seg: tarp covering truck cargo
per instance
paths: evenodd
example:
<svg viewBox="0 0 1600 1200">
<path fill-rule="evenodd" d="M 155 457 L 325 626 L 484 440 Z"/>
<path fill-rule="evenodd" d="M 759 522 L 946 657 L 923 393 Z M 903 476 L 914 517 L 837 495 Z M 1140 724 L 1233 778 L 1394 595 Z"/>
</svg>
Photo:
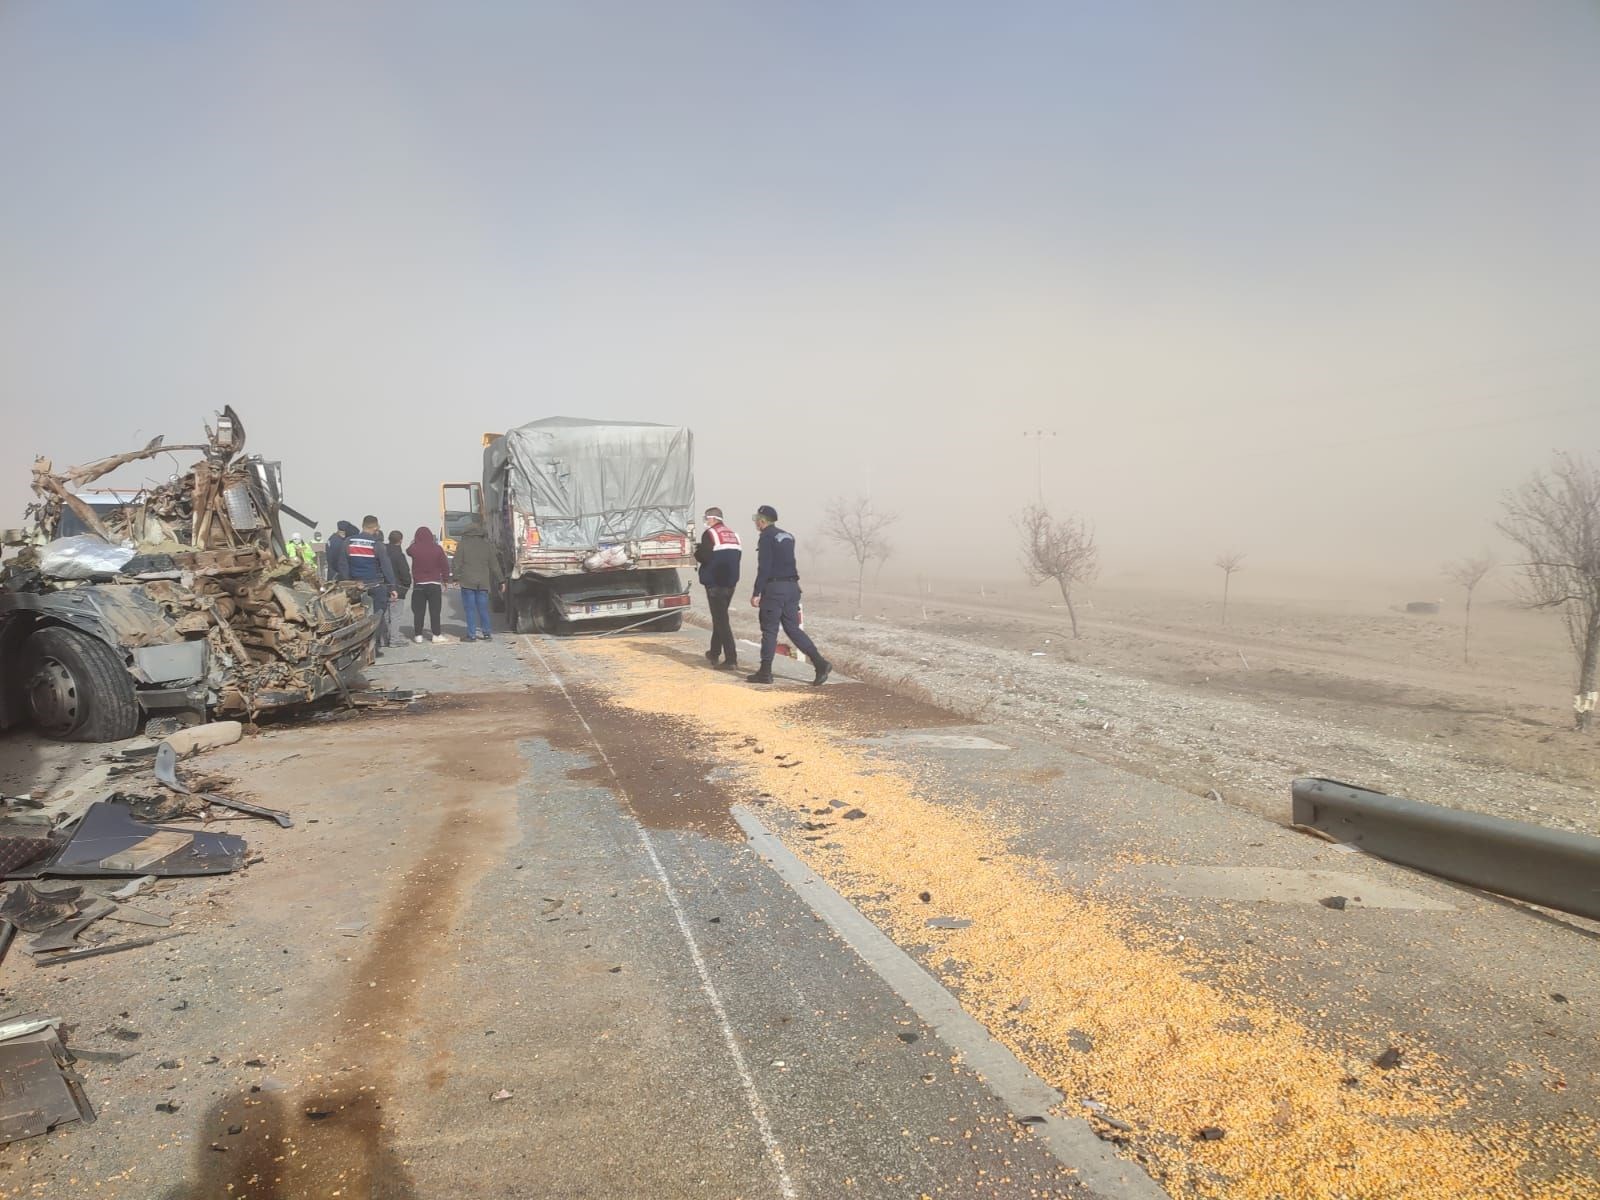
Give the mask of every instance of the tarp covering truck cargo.
<svg viewBox="0 0 1600 1200">
<path fill-rule="evenodd" d="M 488 532 L 499 550 L 510 582 L 506 606 L 514 629 L 569 633 L 577 626 L 641 624 L 650 629 L 678 629 L 690 600 L 681 573 L 694 567 L 695 513 L 692 431 L 684 427 L 555 417 L 526 424 L 489 441 L 484 450 L 483 497 Z"/>
</svg>

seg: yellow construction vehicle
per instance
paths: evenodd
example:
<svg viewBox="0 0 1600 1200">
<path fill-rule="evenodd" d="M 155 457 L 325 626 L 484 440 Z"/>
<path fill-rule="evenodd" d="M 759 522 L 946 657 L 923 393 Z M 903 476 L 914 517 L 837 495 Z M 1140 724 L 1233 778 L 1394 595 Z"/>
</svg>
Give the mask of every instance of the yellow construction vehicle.
<svg viewBox="0 0 1600 1200">
<path fill-rule="evenodd" d="M 472 520 L 484 520 L 481 484 L 476 482 L 466 483 L 441 483 L 441 523 L 437 538 L 447 555 L 453 558 L 457 547 L 457 537 Z M 482 437 L 482 446 L 486 448 L 501 435 L 486 432 Z"/>
</svg>

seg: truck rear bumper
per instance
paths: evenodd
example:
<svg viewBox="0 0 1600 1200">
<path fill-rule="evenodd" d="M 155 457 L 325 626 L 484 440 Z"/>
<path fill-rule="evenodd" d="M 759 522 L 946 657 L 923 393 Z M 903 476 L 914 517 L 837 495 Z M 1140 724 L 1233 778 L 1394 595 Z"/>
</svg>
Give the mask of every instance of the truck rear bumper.
<svg viewBox="0 0 1600 1200">
<path fill-rule="evenodd" d="M 681 594 L 589 602 L 564 602 L 558 597 L 555 602 L 560 615 L 569 622 L 595 621 L 629 617 L 646 617 L 653 613 L 683 611 L 690 606 L 690 595 L 686 592 Z"/>
</svg>

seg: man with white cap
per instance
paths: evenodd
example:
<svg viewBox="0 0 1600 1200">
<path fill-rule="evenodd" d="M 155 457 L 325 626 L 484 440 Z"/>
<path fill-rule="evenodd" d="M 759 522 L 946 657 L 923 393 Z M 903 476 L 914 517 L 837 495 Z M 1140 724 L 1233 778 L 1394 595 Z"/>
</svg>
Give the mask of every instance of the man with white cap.
<svg viewBox="0 0 1600 1200">
<path fill-rule="evenodd" d="M 720 669 L 732 670 L 737 668 L 737 649 L 729 617 L 729 608 L 740 578 L 742 547 L 738 534 L 724 523 L 722 510 L 716 506 L 705 509 L 706 528 L 696 548 L 695 557 L 700 566 L 698 576 L 705 590 L 713 624 L 711 644 L 705 656 L 715 666 L 721 657 Z"/>
</svg>

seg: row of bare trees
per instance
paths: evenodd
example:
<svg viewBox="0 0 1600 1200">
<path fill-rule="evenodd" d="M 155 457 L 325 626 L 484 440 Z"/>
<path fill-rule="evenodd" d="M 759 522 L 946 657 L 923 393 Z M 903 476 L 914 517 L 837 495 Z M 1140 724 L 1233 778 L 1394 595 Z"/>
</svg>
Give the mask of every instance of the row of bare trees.
<svg viewBox="0 0 1600 1200">
<path fill-rule="evenodd" d="M 1505 497 L 1497 529 L 1520 550 L 1518 596 L 1527 607 L 1561 613 L 1576 661 L 1575 724 L 1581 730 L 1590 728 L 1597 705 L 1596 678 L 1600 665 L 1600 465 L 1582 457 L 1564 453 Z M 1027 507 L 1016 520 L 1023 570 L 1033 587 L 1054 581 L 1068 611 L 1074 638 L 1080 636 L 1074 594 L 1098 576 L 1098 550 L 1093 529 L 1081 515 L 1054 516 L 1042 503 Z M 898 518 L 862 495 L 851 500 L 837 499 L 828 505 L 822 530 L 825 537 L 844 546 L 857 566 L 857 610 L 862 603 L 866 565 L 885 561 L 893 549 L 887 535 Z M 1472 662 L 1472 606 L 1476 591 L 1497 564 L 1488 551 L 1447 564 L 1443 573 L 1465 592 L 1463 660 Z M 1243 569 L 1244 553 L 1228 550 L 1213 563 L 1224 573 L 1222 620 L 1226 625 L 1232 576 Z"/>
</svg>

